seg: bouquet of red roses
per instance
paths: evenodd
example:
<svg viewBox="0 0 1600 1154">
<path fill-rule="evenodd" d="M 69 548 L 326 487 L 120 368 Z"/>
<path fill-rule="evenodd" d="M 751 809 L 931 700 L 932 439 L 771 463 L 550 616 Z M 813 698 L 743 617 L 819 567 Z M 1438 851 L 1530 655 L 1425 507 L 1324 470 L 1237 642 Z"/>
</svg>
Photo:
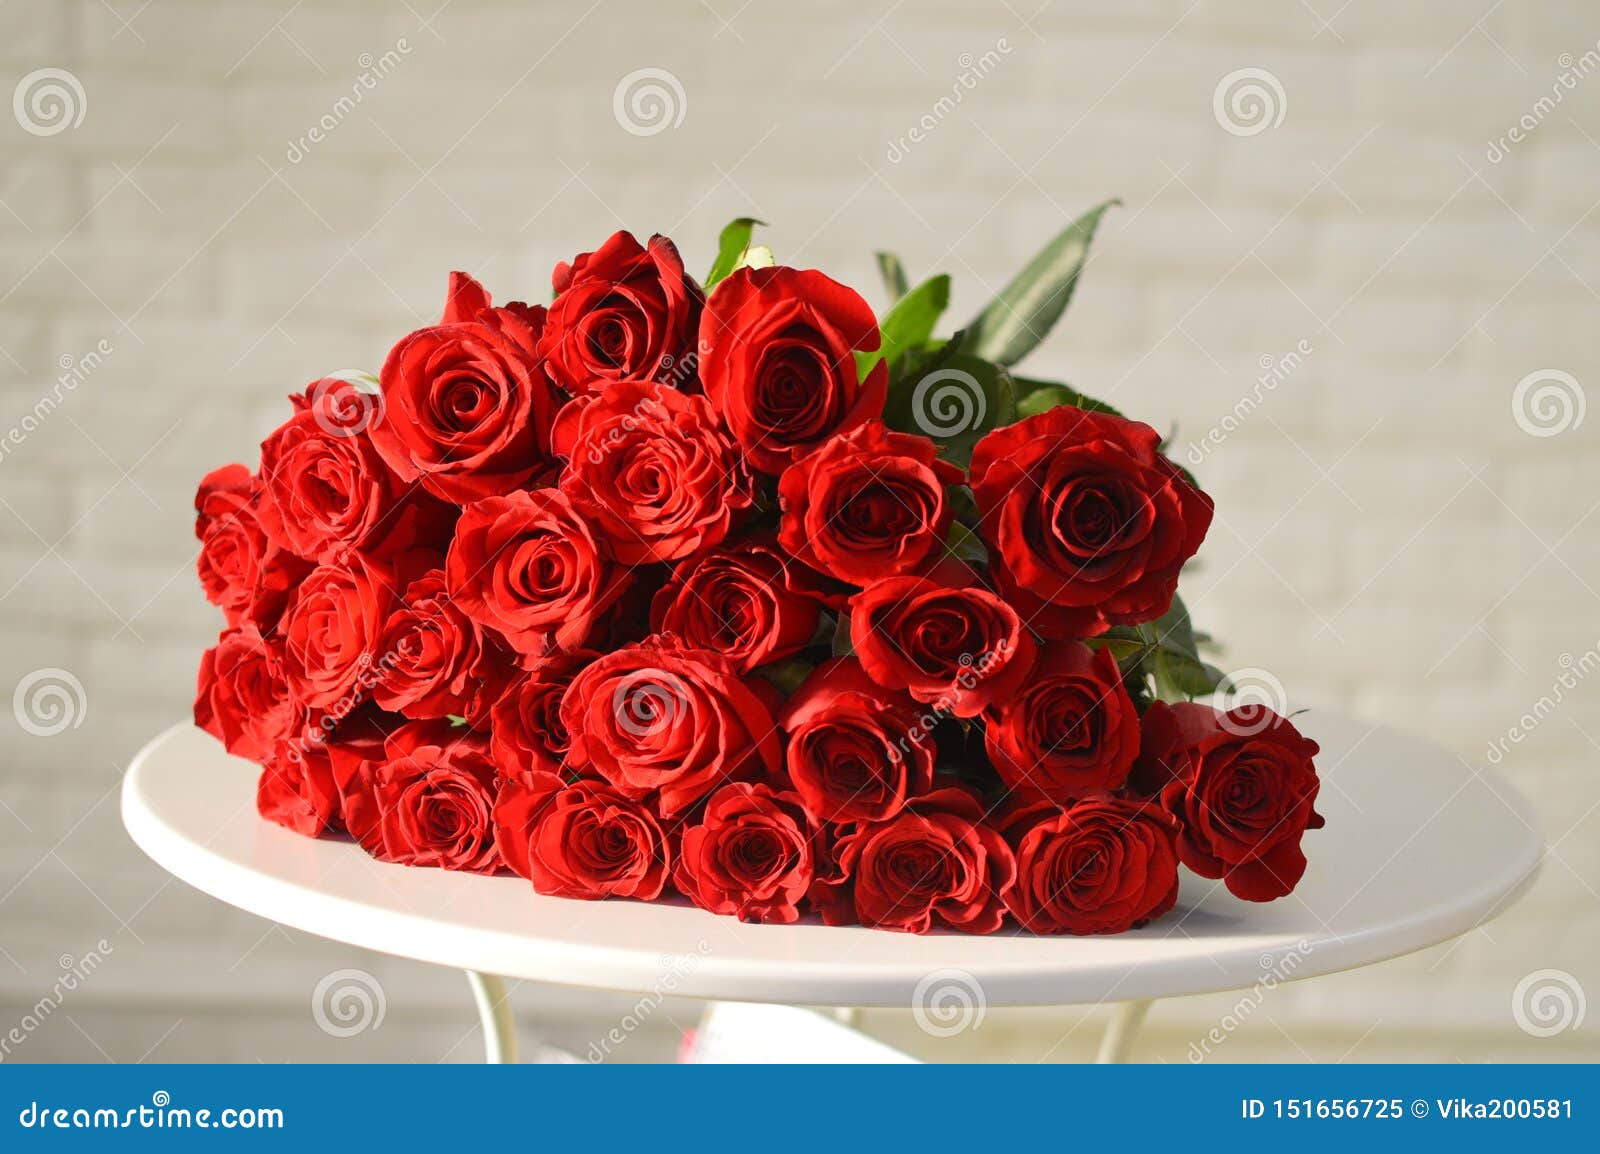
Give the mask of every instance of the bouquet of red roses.
<svg viewBox="0 0 1600 1154">
<path fill-rule="evenodd" d="M 749 921 L 857 924 L 904 930 L 1119 933 L 1174 907 L 1180 863 L 1256 902 L 1289 894 L 1306 868 L 1300 836 L 1317 825 L 1315 744 L 1263 705 L 1220 710 L 1187 699 L 1219 690 L 1175 589 L 1212 520 L 1212 502 L 1163 451 L 1157 432 L 1062 384 L 1031 380 L 1013 371 L 1067 307 L 1104 205 L 1075 221 L 961 331 L 934 338 L 950 289 L 945 275 L 911 287 L 893 256 L 878 257 L 894 305 L 879 319 L 859 294 L 819 272 L 776 265 L 745 218 L 725 228 L 711 273 L 697 284 L 670 239 L 621 233 L 554 270 L 552 304 L 496 303 L 471 276 L 453 273 L 441 320 L 400 339 L 376 378 L 352 371 L 313 381 L 263 446 L 256 471 L 232 464 L 205 477 L 197 496 L 200 581 L 228 624 L 202 662 L 194 718 L 233 754 L 262 764 L 257 803 L 263 816 L 308 836 L 347 834 L 382 861 L 524 876 L 541 895 L 684 900 Z"/>
</svg>

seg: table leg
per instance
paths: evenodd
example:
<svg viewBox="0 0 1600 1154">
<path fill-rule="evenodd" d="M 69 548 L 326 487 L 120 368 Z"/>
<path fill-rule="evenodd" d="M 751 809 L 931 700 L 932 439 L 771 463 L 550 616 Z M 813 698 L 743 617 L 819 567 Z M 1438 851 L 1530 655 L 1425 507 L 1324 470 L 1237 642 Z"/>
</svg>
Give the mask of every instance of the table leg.
<svg viewBox="0 0 1600 1154">
<path fill-rule="evenodd" d="M 468 970 L 466 973 L 481 1020 L 485 1039 L 485 1061 L 490 1064 L 515 1064 L 518 1060 L 515 1024 L 504 983 L 499 976 Z"/>
<path fill-rule="evenodd" d="M 1126 1062 L 1136 1035 L 1152 1004 L 1151 999 L 1120 1003 L 1115 1007 L 1114 1015 L 1104 1034 L 1096 1059 L 1100 1065 Z"/>
</svg>

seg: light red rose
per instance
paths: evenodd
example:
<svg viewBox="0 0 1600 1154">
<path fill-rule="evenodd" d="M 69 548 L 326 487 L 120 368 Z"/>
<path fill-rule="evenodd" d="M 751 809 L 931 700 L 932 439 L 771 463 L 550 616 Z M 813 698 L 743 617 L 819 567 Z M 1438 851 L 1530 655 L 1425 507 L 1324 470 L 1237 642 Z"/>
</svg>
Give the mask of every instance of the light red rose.
<svg viewBox="0 0 1600 1154">
<path fill-rule="evenodd" d="M 598 395 L 574 398 L 560 413 L 554 441 L 557 453 L 569 459 L 559 486 L 604 535 L 612 556 L 625 565 L 680 559 L 716 544 L 728 536 L 739 515 L 753 504 L 750 480 L 737 451 L 703 397 L 687 395 L 650 381 L 626 380 L 608 383 Z"/>
<path fill-rule="evenodd" d="M 533 655 L 581 648 L 600 618 L 617 600 L 628 584 L 630 574 L 609 562 L 593 526 L 558 489 L 537 489 L 484 498 L 464 508 L 445 562 L 450 594 L 469 616 L 499 632 L 516 652 Z"/>
<path fill-rule="evenodd" d="M 447 594 L 444 570 L 433 569 L 412 581 L 385 623 L 379 644 L 379 657 L 372 697 L 381 708 L 414 719 L 460 716 L 480 729 L 486 726 L 489 709 L 513 676 L 513 660 L 494 634 L 472 618 Z"/>
<path fill-rule="evenodd" d="M 282 650 L 276 642 L 265 640 L 253 624 L 247 622 L 223 631 L 216 645 L 202 656 L 193 713 L 196 725 L 215 736 L 230 754 L 259 762 L 269 757 L 279 738 L 293 729 L 298 716 L 284 672 Z"/>
<path fill-rule="evenodd" d="M 797 794 L 776 791 L 766 785 L 737 782 L 719 787 L 708 798 L 699 820 L 685 829 L 680 840 L 673 880 L 679 891 L 703 909 L 755 923 L 791 923 L 799 920 L 801 904 L 814 878 L 814 829 Z"/>
<path fill-rule="evenodd" d="M 601 781 L 581 778 L 566 785 L 557 774 L 536 771 L 502 782 L 494 810 L 496 837 L 506 864 L 542 894 L 590 900 L 617 897 L 651 900 L 661 895 L 671 871 L 670 847 L 661 827 L 648 808 Z"/>
<path fill-rule="evenodd" d="M 368 697 L 378 678 L 373 667 L 379 657 L 382 632 L 396 605 L 403 580 L 391 564 L 358 553 L 350 555 L 345 563 L 319 565 L 302 582 L 284 614 L 279 628 L 284 642 L 284 669 L 291 691 L 298 702 L 313 709 L 333 709 L 346 714 Z"/>
<path fill-rule="evenodd" d="M 834 435 L 881 416 L 887 389 L 887 365 L 880 360 L 862 380 L 853 354 L 878 350 L 881 340 L 876 317 L 858 293 L 817 271 L 781 267 L 741 268 L 719 283 L 707 303 L 699 330 L 700 377 L 707 396 L 756 470 L 775 475 Z"/>
<path fill-rule="evenodd" d="M 704 296 L 686 273 L 676 247 L 666 236 L 652 236 L 645 248 L 627 231 L 615 233 L 598 250 L 577 256 L 571 264 L 557 264 L 552 280 L 556 298 L 550 309 L 538 350 L 558 386 L 576 394 L 598 391 L 611 381 L 640 378 L 681 383 L 693 379 L 692 348 Z"/>
<path fill-rule="evenodd" d="M 597 654 L 581 652 L 528 659 L 526 668 L 501 695 L 491 709 L 490 741 L 493 760 L 503 777 L 522 776 L 532 772 L 558 773 L 564 764 L 572 739 L 560 717 L 560 700 L 573 679 Z"/>
<path fill-rule="evenodd" d="M 603 777 L 631 798 L 654 798 L 664 819 L 678 815 L 723 781 L 775 776 L 781 766 L 781 748 L 772 711 L 759 681 L 744 680 L 728 659 L 713 651 L 688 649 L 668 638 L 625 647 L 602 656 L 577 675 L 561 701 L 561 719 L 572 738 L 567 762 L 574 768 Z"/>
<path fill-rule="evenodd" d="M 1003 782 L 1010 788 L 1064 805 L 1088 792 L 1121 788 L 1139 752 L 1140 718 L 1110 649 L 1092 650 L 1078 642 L 1062 642 L 1041 647 L 1027 679 L 1014 692 L 997 699 L 986 715 L 985 738 L 990 759 Z"/>
<path fill-rule="evenodd" d="M 927 437 L 890 431 L 876 419 L 833 438 L 783 471 L 778 489 L 783 512 L 779 537 L 782 546 L 799 560 L 832 577 L 861 587 L 878 578 L 911 573 L 942 548 L 952 517 L 944 486 L 963 483 L 963 470 L 937 458 L 935 445 Z"/>
<path fill-rule="evenodd" d="M 935 754 L 930 722 L 905 693 L 886 689 L 867 676 L 855 658 L 834 658 L 816 667 L 789 698 L 779 719 L 788 736 L 785 756 L 789 777 L 810 814 L 819 821 L 840 823 L 884 821 L 898 813 L 910 799 L 931 789 Z"/>
<path fill-rule="evenodd" d="M 1313 761 L 1319 746 L 1301 735 L 1288 720 L 1257 704 L 1224 713 L 1204 704 L 1156 702 L 1144 714 L 1141 755 L 1131 781 L 1136 789 L 1154 796 L 1179 824 L 1178 852 L 1183 863 L 1202 877 L 1221 878 L 1236 897 L 1251 901 L 1269 901 L 1292 892 L 1308 865 L 1300 844 L 1305 831 L 1325 824 L 1313 808 L 1320 785 Z"/>
<path fill-rule="evenodd" d="M 201 544 L 197 559 L 198 575 L 207 600 L 221 608 L 229 625 L 237 625 L 249 618 L 263 631 L 272 631 L 290 594 L 313 565 L 272 542 L 257 517 L 261 491 L 251 473 L 242 465 L 232 464 L 211 472 L 202 480 L 195 499 L 196 517 L 195 535 Z"/>
<path fill-rule="evenodd" d="M 727 543 L 710 552 L 679 563 L 666 583 L 657 590 L 651 608 L 651 629 L 679 636 L 691 647 L 713 649 L 725 654 L 744 672 L 793 656 L 808 644 L 816 631 L 821 613 L 821 592 L 801 576 L 802 570 L 770 543 L 756 539 Z"/>
<path fill-rule="evenodd" d="M 1152 428 L 1117 416 L 1061 406 L 987 433 L 974 449 L 969 471 L 996 582 L 1035 630 L 1050 638 L 1095 637 L 1112 625 L 1144 623 L 1160 617 L 1170 608 L 1181 568 L 1198 549 L 1212 520 L 1213 504 L 1159 451 L 1160 437 Z"/>
</svg>

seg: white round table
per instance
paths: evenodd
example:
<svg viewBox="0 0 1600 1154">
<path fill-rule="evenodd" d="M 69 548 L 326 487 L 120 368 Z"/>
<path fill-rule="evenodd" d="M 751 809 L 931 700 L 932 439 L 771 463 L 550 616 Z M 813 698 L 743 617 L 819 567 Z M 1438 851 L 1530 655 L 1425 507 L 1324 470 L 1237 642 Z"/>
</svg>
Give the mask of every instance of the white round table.
<svg viewBox="0 0 1600 1154">
<path fill-rule="evenodd" d="M 1152 998 L 1236 989 L 1352 969 L 1426 947 L 1464 933 L 1506 909 L 1536 875 L 1544 849 L 1526 801 L 1500 778 L 1426 742 L 1335 716 L 1309 712 L 1296 725 L 1322 744 L 1320 809 L 1328 825 L 1306 836 L 1309 870 L 1293 896 L 1265 905 L 1237 901 L 1218 883 L 1185 875 L 1178 908 L 1153 924 L 1119 936 L 1044 938 L 1011 931 L 984 937 L 950 934 L 915 936 L 861 928 L 748 925 L 683 905 L 579 901 L 537 896 L 525 880 L 410 868 L 374 861 L 348 840 L 303 838 L 260 818 L 253 807 L 257 767 L 227 755 L 212 738 L 189 725 L 174 726 L 143 748 L 127 771 L 122 792 L 122 819 L 135 842 L 166 871 L 225 902 L 289 926 L 364 948 L 466 970 L 482 1015 L 489 1061 L 514 1060 L 514 1031 L 502 981 L 495 975 L 636 993 L 844 1008 L 925 1006 L 951 994 L 995 1006 L 1119 1003 L 1100 1060 L 1121 1060 Z"/>
</svg>

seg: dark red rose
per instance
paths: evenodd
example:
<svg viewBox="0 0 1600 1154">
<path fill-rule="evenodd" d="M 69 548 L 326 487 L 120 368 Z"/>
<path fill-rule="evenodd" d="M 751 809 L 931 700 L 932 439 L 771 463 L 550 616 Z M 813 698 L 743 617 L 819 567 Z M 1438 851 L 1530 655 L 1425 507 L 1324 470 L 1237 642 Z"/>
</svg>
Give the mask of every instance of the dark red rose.
<svg viewBox="0 0 1600 1154">
<path fill-rule="evenodd" d="M 572 741 L 560 715 L 560 701 L 575 675 L 597 655 L 588 651 L 528 659 L 526 671 L 516 678 L 492 706 L 490 732 L 491 752 L 497 768 L 504 778 L 535 772 L 559 773 Z"/>
<path fill-rule="evenodd" d="M 725 544 L 709 553 L 681 562 L 665 585 L 656 592 L 651 608 L 651 629 L 680 636 L 690 647 L 718 650 L 730 657 L 742 672 L 792 656 L 805 647 L 816 632 L 821 610 L 820 592 L 800 576 L 802 570 L 767 541 L 743 541 Z"/>
<path fill-rule="evenodd" d="M 221 608 L 229 625 L 237 625 L 249 617 L 261 630 L 270 631 L 277 621 L 289 595 L 312 566 L 272 542 L 258 520 L 260 491 L 252 474 L 242 465 L 232 464 L 211 472 L 202 480 L 195 501 L 197 538 L 201 543 L 196 565 L 206 599 Z"/>
<path fill-rule="evenodd" d="M 790 779 L 812 817 L 827 822 L 883 821 L 897 814 L 909 799 L 931 789 L 935 752 L 930 723 L 906 694 L 884 688 L 866 675 L 856 658 L 835 658 L 815 668 L 788 699 L 779 721 L 789 735 L 785 759 Z"/>
<path fill-rule="evenodd" d="M 989 756 L 1003 782 L 1011 788 L 1064 805 L 1089 791 L 1118 789 L 1124 783 L 1138 753 L 1140 736 L 1139 716 L 1110 649 L 1092 650 L 1078 642 L 1062 642 L 1040 648 L 1029 676 L 1016 691 L 996 700 L 987 713 L 985 737 Z"/>
<path fill-rule="evenodd" d="M 724 540 L 739 514 L 753 503 L 751 483 L 737 453 L 704 397 L 687 395 L 650 381 L 627 380 L 609 383 L 598 395 L 577 397 L 561 410 L 555 435 L 556 451 L 569 460 L 559 486 L 605 535 L 612 555 L 626 565 L 680 559 Z"/>
<path fill-rule="evenodd" d="M 550 308 L 539 348 L 556 383 L 571 393 L 597 392 L 608 382 L 634 377 L 667 381 L 692 379 L 694 365 L 683 361 L 692 348 L 704 294 L 686 273 L 676 247 L 666 236 L 651 236 L 646 249 L 628 231 L 615 233 L 598 250 L 577 256 L 571 264 L 557 264 L 551 281 L 557 298 Z"/>
<path fill-rule="evenodd" d="M 982 822 L 983 807 L 976 797 L 964 788 L 944 787 L 909 802 L 899 814 L 884 822 L 858 824 L 841 835 L 832 849 L 838 868 L 813 887 L 813 896 L 828 924 L 843 924 L 851 915 L 865 925 L 918 933 L 944 927 L 976 934 L 998 930 L 1005 916 L 1000 894 L 1016 880 L 1014 855 L 999 833 Z"/>
<path fill-rule="evenodd" d="M 607 653 L 580 672 L 563 697 L 560 718 L 573 738 L 567 762 L 575 768 L 600 775 L 632 798 L 656 798 L 662 818 L 674 817 L 723 781 L 778 774 L 782 751 L 770 706 L 754 682 L 744 680 L 729 660 L 714 651 L 689 649 L 671 639 L 656 639 Z"/>
<path fill-rule="evenodd" d="M 383 758 L 384 730 L 375 719 L 363 715 L 338 728 L 336 733 L 319 726 L 301 726 L 279 738 L 270 758 L 265 763 L 258 783 L 257 810 L 264 817 L 302 835 L 314 837 L 344 831 L 343 808 L 339 785 L 341 763 L 352 771 L 363 761 Z"/>
<path fill-rule="evenodd" d="M 282 617 L 279 629 L 284 640 L 284 669 L 292 694 L 301 705 L 317 709 L 333 709 L 344 714 L 369 696 L 378 676 L 372 667 L 378 658 L 382 631 L 398 601 L 401 580 L 391 564 L 355 552 L 345 562 L 320 565 L 305 578 Z"/>
<path fill-rule="evenodd" d="M 229 753 L 258 763 L 269 757 L 280 737 L 294 728 L 297 716 L 284 672 L 281 646 L 264 639 L 254 625 L 247 622 L 223 631 L 216 645 L 205 652 L 200 665 L 194 715 L 196 725 L 215 736 Z"/>
<path fill-rule="evenodd" d="M 384 709 L 414 719 L 460 716 L 481 729 L 486 726 L 489 709 L 514 674 L 513 661 L 496 637 L 471 617 L 447 594 L 445 571 L 434 568 L 411 582 L 385 624 L 379 646 L 380 655 L 371 697 Z"/>
<path fill-rule="evenodd" d="M 485 498 L 465 507 L 447 557 L 447 578 L 451 594 L 471 617 L 499 631 L 517 652 L 534 655 L 582 647 L 599 618 L 613 605 L 629 583 L 629 574 L 608 561 L 593 526 L 558 489 L 541 489 Z"/>
<path fill-rule="evenodd" d="M 976 584 L 947 584 L 931 577 L 905 576 L 875 581 L 850 600 L 850 634 L 854 650 L 867 674 L 884 686 L 906 690 L 917 700 L 959 717 L 972 717 L 1016 690 L 1033 662 L 1035 646 L 1017 613 L 995 594 Z M 945 565 L 943 572 L 957 572 Z"/>
<path fill-rule="evenodd" d="M 452 515 L 447 507 L 403 482 L 387 465 L 368 437 L 368 426 L 376 411 L 378 397 L 341 378 L 325 378 L 310 384 L 304 394 L 293 396 L 296 413 L 262 443 L 260 521 L 272 541 L 298 556 L 318 561 L 332 560 L 348 549 L 358 548 L 375 555 L 388 555 L 446 535 Z"/>
<path fill-rule="evenodd" d="M 543 308 L 514 303 L 501 308 L 480 308 L 473 319 L 431 326 L 411 333 L 392 349 L 379 375 L 384 409 L 369 427 L 371 441 L 395 473 L 405 482 L 418 482 L 444 500 L 463 503 L 525 485 L 548 463 L 549 429 L 558 401 L 535 349 L 545 320 Z M 462 290 L 455 287 L 445 316 L 457 316 Z"/>
<path fill-rule="evenodd" d="M 409 722 L 389 735 L 380 756 L 354 765 L 336 759 L 344 818 L 349 831 L 373 857 L 389 862 L 492 874 L 502 863 L 495 844 L 492 817 L 497 781 L 484 738 L 441 721 Z"/>
<path fill-rule="evenodd" d="M 1299 733 L 1288 720 L 1257 704 L 1224 713 L 1202 704 L 1156 702 L 1144 714 L 1141 755 L 1131 782 L 1137 789 L 1154 795 L 1180 826 L 1178 849 L 1182 862 L 1201 877 L 1222 878 L 1231 893 L 1248 901 L 1269 901 L 1292 892 L 1308 865 L 1300 845 L 1303 833 L 1325 824 L 1314 808 L 1319 782 L 1313 762 L 1319 746 Z"/>
<path fill-rule="evenodd" d="M 705 392 L 756 470 L 774 475 L 834 435 L 882 415 L 887 387 L 887 365 L 880 360 L 862 381 L 853 354 L 878 350 L 881 340 L 876 318 L 858 293 L 816 271 L 770 267 L 738 269 L 717 285 L 706 306 L 699 329 L 700 373 Z"/>
<path fill-rule="evenodd" d="M 1148 426 L 1108 414 L 1061 406 L 990 432 L 975 447 L 969 470 L 997 583 L 1035 630 L 1052 639 L 1096 636 L 1111 625 L 1144 623 L 1162 616 L 1170 607 L 1182 565 L 1198 550 L 1212 519 L 1213 503 L 1158 451 L 1161 436 Z"/>
<path fill-rule="evenodd" d="M 1173 909 L 1178 893 L 1176 824 L 1158 805 L 1097 793 L 1076 802 L 1063 811 L 1052 805 L 1035 807 L 1021 815 L 1023 820 L 1004 831 L 1016 852 L 1016 880 L 1002 892 L 1005 904 L 1023 927 L 1038 934 L 1105 934 L 1125 932 Z"/>
<path fill-rule="evenodd" d="M 792 923 L 799 919 L 800 906 L 812 882 L 814 867 L 814 830 L 797 794 L 778 792 L 765 785 L 736 782 L 722 786 L 711 794 L 697 823 L 686 828 L 680 840 L 674 878 L 677 889 L 703 909 L 755 923 Z"/>
<path fill-rule="evenodd" d="M 861 587 L 878 578 L 913 572 L 941 548 L 953 514 L 945 498 L 945 485 L 963 483 L 962 469 L 936 458 L 936 446 L 927 437 L 890 431 L 876 419 L 832 439 L 782 472 L 778 490 L 783 512 L 779 541 L 794 557 L 835 578 Z"/>
<path fill-rule="evenodd" d="M 639 802 L 631 800 L 605 782 L 583 778 L 566 785 L 556 774 L 538 771 L 502 782 L 494 810 L 495 831 L 505 863 L 516 873 L 530 880 L 537 893 L 583 899 L 626 897 L 648 900 L 661 896 L 670 872 L 670 847 L 655 817 Z"/>
</svg>

